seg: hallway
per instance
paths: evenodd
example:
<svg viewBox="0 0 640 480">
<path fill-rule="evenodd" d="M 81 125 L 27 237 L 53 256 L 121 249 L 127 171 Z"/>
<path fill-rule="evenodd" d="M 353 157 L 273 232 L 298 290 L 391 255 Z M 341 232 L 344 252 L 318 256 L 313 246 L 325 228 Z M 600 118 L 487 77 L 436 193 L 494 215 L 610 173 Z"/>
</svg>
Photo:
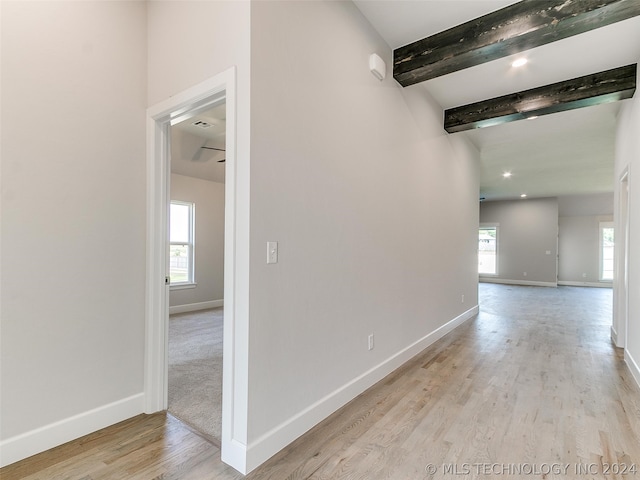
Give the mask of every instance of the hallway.
<svg viewBox="0 0 640 480">
<path fill-rule="evenodd" d="M 634 478 L 640 468 L 640 391 L 622 360 L 622 352 L 613 348 L 609 335 L 612 291 L 608 289 L 566 287 L 550 288 L 479 284 L 481 314 L 455 330 L 303 436 L 245 478 L 253 479 L 337 479 L 341 478 L 411 480 L 431 478 L 542 478 L 543 473 L 551 472 L 544 478 Z M 3 480 L 52 478 L 89 479 L 127 478 L 132 479 L 237 479 L 244 478 L 219 461 L 219 450 L 169 415 L 159 414 L 151 416 L 140 416 L 0 470 Z M 636 473 L 611 474 L 635 464 Z"/>
</svg>

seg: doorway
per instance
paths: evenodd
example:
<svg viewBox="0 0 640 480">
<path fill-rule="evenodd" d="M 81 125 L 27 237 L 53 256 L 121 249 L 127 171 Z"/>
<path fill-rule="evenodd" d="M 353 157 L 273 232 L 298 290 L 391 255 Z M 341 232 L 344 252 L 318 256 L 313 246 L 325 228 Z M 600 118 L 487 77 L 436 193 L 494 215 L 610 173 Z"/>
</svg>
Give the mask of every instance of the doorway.
<svg viewBox="0 0 640 480">
<path fill-rule="evenodd" d="M 147 110 L 147 251 L 144 378 L 144 413 L 160 412 L 167 409 L 168 362 L 169 270 L 168 214 L 170 199 L 170 130 L 171 126 L 204 112 L 220 102 L 226 102 L 226 147 L 224 227 L 224 337 L 222 397 L 221 460 L 241 472 L 246 470 L 247 454 L 248 343 L 248 295 L 249 287 L 248 251 L 249 196 L 248 147 L 244 144 L 240 163 L 236 154 L 238 130 L 243 139 L 248 138 L 248 112 L 242 118 L 241 129 L 236 125 L 237 113 L 237 70 L 233 67 L 209 79 L 171 97 Z"/>
<path fill-rule="evenodd" d="M 224 299 L 224 252 L 226 136 L 226 102 L 222 99 L 203 112 L 170 126 L 170 155 L 169 273 L 170 277 L 168 351 L 168 412 L 193 428 L 219 447 L 221 442 Z"/>
</svg>

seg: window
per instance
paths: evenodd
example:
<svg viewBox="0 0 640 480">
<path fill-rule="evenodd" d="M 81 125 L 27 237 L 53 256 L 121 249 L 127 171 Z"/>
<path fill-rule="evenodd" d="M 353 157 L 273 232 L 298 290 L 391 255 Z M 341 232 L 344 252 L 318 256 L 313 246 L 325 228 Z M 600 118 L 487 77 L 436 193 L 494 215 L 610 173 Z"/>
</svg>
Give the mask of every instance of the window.
<svg viewBox="0 0 640 480">
<path fill-rule="evenodd" d="M 612 281 L 614 276 L 614 231 L 613 222 L 600 222 L 600 281 Z"/>
<path fill-rule="evenodd" d="M 170 205 L 170 250 L 169 267 L 170 281 L 171 285 L 189 285 L 194 284 L 194 231 L 195 205 L 192 203 L 172 201 Z"/>
<path fill-rule="evenodd" d="M 478 270 L 479 274 L 492 275 L 497 275 L 498 271 L 497 266 L 497 247 L 498 225 L 492 225 L 490 226 L 481 226 L 479 230 L 478 249 Z"/>
</svg>

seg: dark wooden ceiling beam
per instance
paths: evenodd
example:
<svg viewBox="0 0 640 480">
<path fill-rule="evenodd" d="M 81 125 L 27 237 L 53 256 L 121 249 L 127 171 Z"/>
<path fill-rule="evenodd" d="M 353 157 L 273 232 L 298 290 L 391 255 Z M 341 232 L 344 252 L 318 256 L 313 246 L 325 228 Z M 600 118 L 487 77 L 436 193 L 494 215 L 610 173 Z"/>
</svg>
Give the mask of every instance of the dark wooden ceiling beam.
<svg viewBox="0 0 640 480">
<path fill-rule="evenodd" d="M 626 66 L 553 84 L 450 109 L 444 111 L 444 129 L 450 133 L 486 127 L 558 112 L 626 99 L 632 97 L 636 88 L 637 64 Z"/>
<path fill-rule="evenodd" d="M 527 50 L 636 16 L 640 14 L 640 0 L 524 0 L 514 4 L 395 50 L 393 73 L 395 79 L 404 87 L 470 67 Z"/>
</svg>

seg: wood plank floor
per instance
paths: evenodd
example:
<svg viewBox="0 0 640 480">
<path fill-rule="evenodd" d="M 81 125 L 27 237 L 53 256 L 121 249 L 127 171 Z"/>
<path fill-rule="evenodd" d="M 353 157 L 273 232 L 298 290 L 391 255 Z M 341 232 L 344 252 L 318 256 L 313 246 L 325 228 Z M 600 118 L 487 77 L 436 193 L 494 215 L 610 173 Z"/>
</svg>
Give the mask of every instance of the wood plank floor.
<svg viewBox="0 0 640 480">
<path fill-rule="evenodd" d="M 337 479 L 403 479 L 571 478 L 640 479 L 640 471 L 620 471 L 633 464 L 640 470 L 640 391 L 624 364 L 621 351 L 614 348 L 608 336 L 611 322 L 611 290 L 565 287 L 558 289 L 481 284 L 481 313 L 361 395 L 246 477 L 252 480 Z M 142 415 L 25 460 L 0 470 L 0 479 L 94 480 L 105 479 L 149 480 L 154 479 L 232 480 L 244 477 L 220 462 L 218 448 L 170 415 L 158 414 L 149 416 Z"/>
</svg>

